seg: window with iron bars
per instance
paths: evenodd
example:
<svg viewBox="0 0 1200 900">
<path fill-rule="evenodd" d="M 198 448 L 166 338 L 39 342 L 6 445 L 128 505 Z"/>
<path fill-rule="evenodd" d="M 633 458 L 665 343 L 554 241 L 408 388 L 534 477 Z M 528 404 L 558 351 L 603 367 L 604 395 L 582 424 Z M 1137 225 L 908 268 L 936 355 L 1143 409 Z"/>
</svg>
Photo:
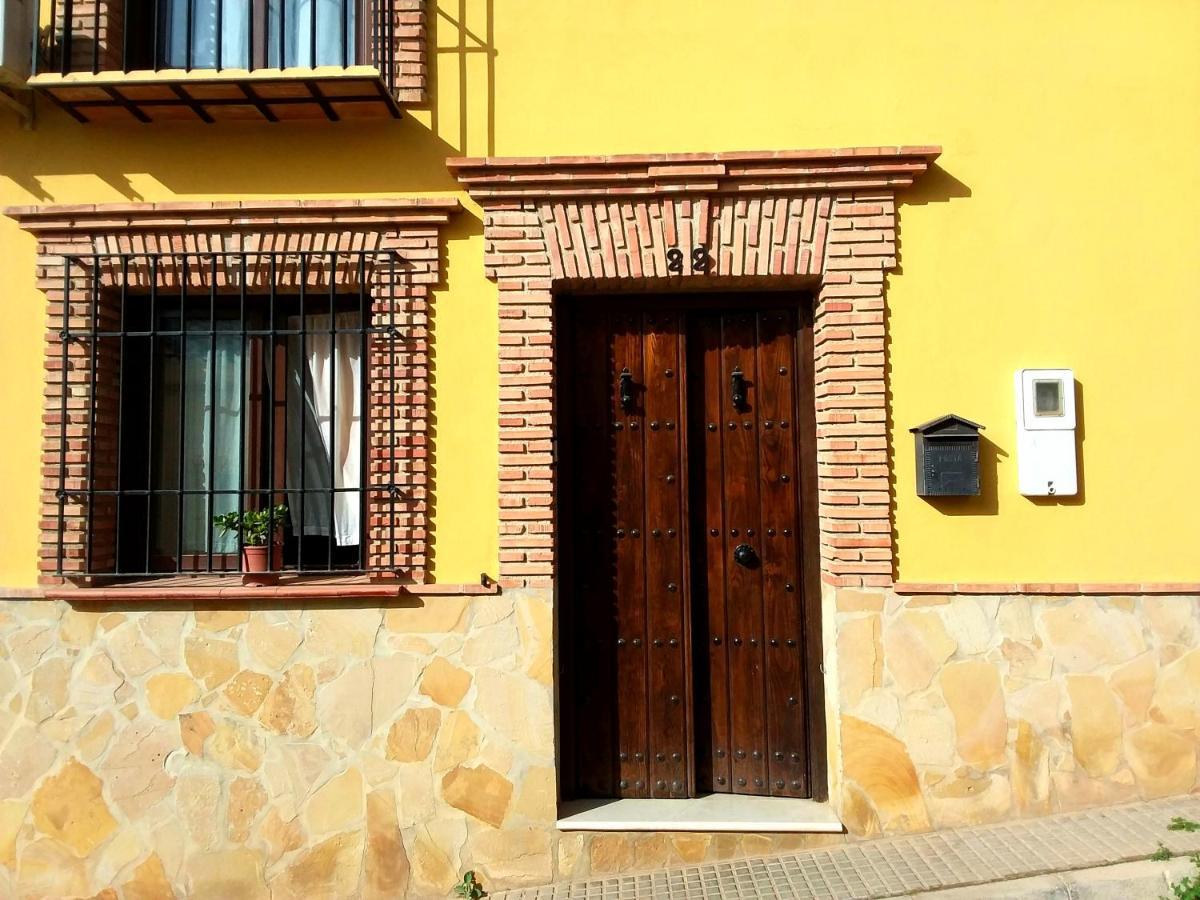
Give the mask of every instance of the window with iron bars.
<svg viewBox="0 0 1200 900">
<path fill-rule="evenodd" d="M 396 322 L 397 256 L 384 251 L 111 254 L 67 257 L 64 268 L 66 311 L 61 338 L 59 414 L 47 419 L 57 426 L 57 574 L 102 579 L 232 573 L 246 569 L 247 513 L 259 513 L 269 571 L 302 574 L 356 574 L 396 570 L 395 545 L 386 527 L 397 518 L 387 514 L 401 496 L 394 458 L 374 459 L 372 447 L 396 447 L 397 391 L 376 389 L 379 384 L 396 385 L 396 345 L 405 339 Z"/>
</svg>

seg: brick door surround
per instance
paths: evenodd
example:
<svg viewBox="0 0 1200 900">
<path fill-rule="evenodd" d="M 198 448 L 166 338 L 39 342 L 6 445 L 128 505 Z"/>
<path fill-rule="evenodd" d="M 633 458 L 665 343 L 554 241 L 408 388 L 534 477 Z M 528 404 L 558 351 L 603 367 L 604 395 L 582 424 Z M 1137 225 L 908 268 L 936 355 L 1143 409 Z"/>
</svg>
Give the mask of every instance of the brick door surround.
<svg viewBox="0 0 1200 900">
<path fill-rule="evenodd" d="M 805 288 L 817 296 L 814 317 L 819 521 L 822 581 L 833 586 L 891 586 L 894 575 L 886 422 L 885 274 L 896 266 L 896 194 L 922 174 L 941 152 L 935 145 L 822 150 L 531 158 L 455 158 L 447 164 L 483 210 L 487 275 L 499 285 L 499 379 L 500 583 L 506 587 L 550 586 L 555 575 L 554 384 L 554 302 L 556 293 Z"/>
</svg>

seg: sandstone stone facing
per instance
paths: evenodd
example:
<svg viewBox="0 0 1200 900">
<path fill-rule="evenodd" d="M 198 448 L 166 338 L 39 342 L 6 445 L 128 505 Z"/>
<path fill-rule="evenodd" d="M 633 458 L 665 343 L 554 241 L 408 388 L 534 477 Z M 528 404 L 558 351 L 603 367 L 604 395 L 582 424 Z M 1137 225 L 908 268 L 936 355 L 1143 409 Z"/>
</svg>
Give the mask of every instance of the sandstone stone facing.
<svg viewBox="0 0 1200 900">
<path fill-rule="evenodd" d="M 421 680 L 420 691 L 441 705 L 448 707 L 455 707 L 461 702 L 471 684 L 472 678 L 468 672 L 455 666 L 439 656 L 426 669 Z"/>
<path fill-rule="evenodd" d="M 0 875 L 32 896 L 204 897 L 443 897 L 464 869 L 479 870 L 489 889 L 776 852 L 843 839 L 838 836 L 557 833 L 552 606 L 547 592 L 527 589 L 491 598 L 436 598 L 380 610 L 288 609 L 132 610 L 76 616 L 65 603 L 0 602 Z M 853 835 L 892 833 L 1030 815 L 1185 792 L 1197 788 L 1200 604 L 1189 598 L 1144 598 L 940 597 L 930 605 L 880 589 L 856 588 L 830 594 L 829 660 L 839 672 L 831 697 L 833 801 Z M 77 779 L 64 806 L 61 778 Z"/>
<path fill-rule="evenodd" d="M 32 810 L 33 822 L 39 832 L 57 840 L 80 857 L 85 857 L 106 841 L 117 830 L 117 824 L 102 796 L 102 781 L 87 767 L 75 760 L 70 760 L 60 771 L 46 779 L 33 795 Z"/>
<path fill-rule="evenodd" d="M 497 828 L 503 824 L 513 792 L 513 785 L 499 773 L 485 766 L 471 768 L 459 766 L 444 775 L 441 783 L 443 796 L 447 803 Z"/>
</svg>

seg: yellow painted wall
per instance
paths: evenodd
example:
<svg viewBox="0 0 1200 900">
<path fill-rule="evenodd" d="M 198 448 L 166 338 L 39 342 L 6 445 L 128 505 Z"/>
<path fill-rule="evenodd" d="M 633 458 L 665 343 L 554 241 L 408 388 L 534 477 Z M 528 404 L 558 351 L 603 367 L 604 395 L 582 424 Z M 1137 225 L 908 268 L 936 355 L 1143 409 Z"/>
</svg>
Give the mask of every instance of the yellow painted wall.
<svg viewBox="0 0 1200 900">
<path fill-rule="evenodd" d="M 645 152 L 940 143 L 943 159 L 900 208 L 901 269 L 888 278 L 899 577 L 904 580 L 1199 581 L 1197 487 L 1190 479 L 1199 455 L 1200 167 L 1200 5 L 1179 0 L 1060 0 L 1054 3 L 983 0 L 739 0 L 605 0 L 441 0 L 431 22 L 436 49 L 433 107 L 388 125 L 79 126 L 47 107 L 31 133 L 0 112 L 0 203 L 442 193 L 455 189 L 441 163 L 446 155 Z M 484 277 L 478 219 L 463 215 L 448 234 L 448 276 L 435 298 L 435 440 L 434 576 L 443 581 L 471 580 L 496 568 L 495 289 Z M 7 437 L 0 452 L 5 515 L 0 521 L 0 586 L 33 583 L 42 310 L 33 282 L 32 243 L 0 218 L 0 409 Z M 1016 494 L 1012 373 L 1031 366 L 1073 366 L 1082 390 L 1081 496 L 1074 502 L 1031 501 Z M 911 425 L 948 410 L 982 421 L 996 454 L 996 483 L 977 501 L 931 505 L 913 494 Z"/>
</svg>

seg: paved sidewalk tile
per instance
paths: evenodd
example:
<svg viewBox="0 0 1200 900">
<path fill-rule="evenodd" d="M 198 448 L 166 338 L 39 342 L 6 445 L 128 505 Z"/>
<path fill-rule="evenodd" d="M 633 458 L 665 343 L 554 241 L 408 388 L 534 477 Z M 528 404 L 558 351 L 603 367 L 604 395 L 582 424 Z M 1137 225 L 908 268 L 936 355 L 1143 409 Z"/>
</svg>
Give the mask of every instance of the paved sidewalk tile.
<svg viewBox="0 0 1200 900">
<path fill-rule="evenodd" d="M 802 898 L 881 898 L 948 890 L 1004 880 L 1025 879 L 1145 859 L 1163 842 L 1174 854 L 1200 852 L 1200 833 L 1168 832 L 1167 825 L 1175 815 L 1200 821 L 1200 796 L 1187 796 L 1029 820 L 849 843 L 838 847 L 513 890 L 492 895 L 497 900 L 600 900 L 733 898 L 790 900 Z"/>
</svg>

